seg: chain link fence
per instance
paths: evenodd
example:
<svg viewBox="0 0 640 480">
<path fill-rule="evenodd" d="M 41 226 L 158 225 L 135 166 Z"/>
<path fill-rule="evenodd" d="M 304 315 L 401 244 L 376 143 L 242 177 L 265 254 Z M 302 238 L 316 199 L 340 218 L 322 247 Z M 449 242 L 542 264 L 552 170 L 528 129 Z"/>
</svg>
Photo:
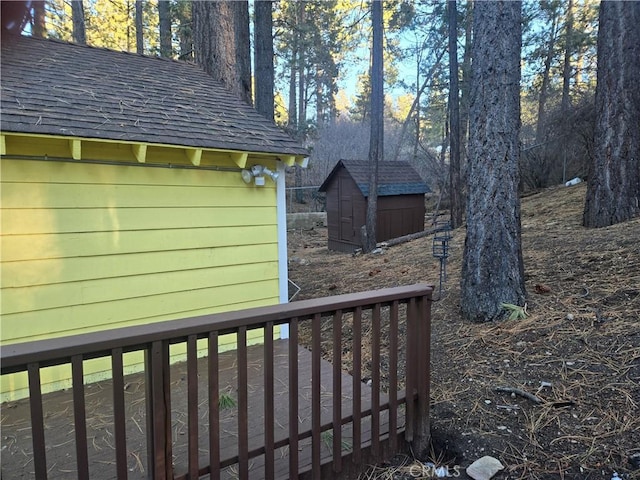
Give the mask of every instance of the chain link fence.
<svg viewBox="0 0 640 480">
<path fill-rule="evenodd" d="M 318 192 L 319 186 L 309 186 L 305 187 L 286 187 L 286 203 L 287 213 L 320 212 L 324 212 L 326 205 L 326 198 L 325 193 Z"/>
</svg>

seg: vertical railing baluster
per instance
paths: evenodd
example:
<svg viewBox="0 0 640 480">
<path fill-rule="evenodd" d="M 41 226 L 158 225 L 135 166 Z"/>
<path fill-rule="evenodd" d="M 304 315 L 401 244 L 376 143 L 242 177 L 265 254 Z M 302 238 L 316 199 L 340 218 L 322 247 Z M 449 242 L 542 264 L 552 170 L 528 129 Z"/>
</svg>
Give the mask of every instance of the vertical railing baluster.
<svg viewBox="0 0 640 480">
<path fill-rule="evenodd" d="M 414 400 L 415 378 L 414 379 L 415 365 L 417 363 L 415 343 L 417 332 L 416 326 L 415 303 L 415 298 L 411 298 L 408 303 L 406 309 L 406 322 L 407 326 L 406 333 L 406 371 L 405 375 L 406 381 L 406 387 L 405 391 L 406 401 L 405 437 L 408 442 L 412 442 L 414 438 L 415 417 L 414 412 L 415 407 Z"/>
<path fill-rule="evenodd" d="M 154 427 L 153 394 L 153 390 L 152 386 L 153 382 L 153 355 L 151 345 L 147 345 L 144 351 L 145 404 L 146 441 L 148 478 L 155 478 L 155 447 L 154 443 L 155 433 Z"/>
<path fill-rule="evenodd" d="M 337 473 L 342 471 L 342 384 L 342 319 L 342 310 L 338 310 L 334 313 L 332 326 L 333 334 L 333 471 Z"/>
<path fill-rule="evenodd" d="M 430 307 L 428 296 L 423 296 L 416 299 L 416 318 L 418 330 L 417 341 L 418 362 L 417 363 L 417 378 L 418 400 L 416 416 L 418 441 L 417 446 L 420 451 L 424 451 L 428 446 L 430 434 L 429 421 L 429 414 L 430 404 L 429 400 L 430 342 L 430 335 L 429 314 L 427 309 Z"/>
<path fill-rule="evenodd" d="M 164 446 L 165 444 L 165 454 L 167 474 L 166 475 L 168 479 L 172 479 L 174 474 L 173 455 L 172 425 L 171 406 L 171 390 L 170 367 L 170 345 L 167 340 L 162 343 L 162 371 L 164 399 L 165 425 L 164 429 L 165 437 Z"/>
<path fill-rule="evenodd" d="M 198 430 L 198 388 L 197 339 L 197 335 L 189 335 L 187 341 L 187 400 L 188 430 L 188 465 L 189 479 L 199 479 L 199 453 Z"/>
<path fill-rule="evenodd" d="M 390 449 L 395 452 L 397 445 L 397 426 L 398 420 L 397 416 L 398 378 L 397 370 L 398 364 L 398 324 L 399 302 L 396 300 L 391 303 L 390 310 L 389 339 L 389 433 Z"/>
<path fill-rule="evenodd" d="M 372 453 L 374 458 L 378 458 L 380 451 L 380 395 L 381 391 L 380 386 L 380 360 L 381 338 L 381 307 L 379 303 L 376 303 L 373 308 L 372 321 L 372 359 L 371 363 L 372 377 L 371 408 L 372 412 Z"/>
<path fill-rule="evenodd" d="M 208 391 L 209 409 L 209 453 L 210 475 L 211 480 L 220 480 L 220 438 L 219 415 L 219 385 L 218 332 L 214 331 L 209 333 L 208 340 L 208 377 L 209 387 Z"/>
<path fill-rule="evenodd" d="M 44 422 L 40 375 L 40 368 L 38 363 L 28 363 L 28 370 L 29 393 L 33 451 L 35 474 L 36 479 L 41 480 L 47 480 L 46 456 L 44 426 Z"/>
<path fill-rule="evenodd" d="M 267 322 L 264 329 L 264 423 L 265 467 L 265 480 L 274 480 L 275 460 L 274 450 L 275 436 L 274 430 L 275 426 L 274 399 L 274 326 L 273 322 Z"/>
<path fill-rule="evenodd" d="M 164 480 L 169 479 L 173 476 L 172 454 L 171 421 L 169 363 L 169 344 L 165 341 L 154 341 L 151 346 L 150 376 L 151 380 L 151 409 L 153 456 L 153 480 Z"/>
<path fill-rule="evenodd" d="M 321 314 L 317 313 L 313 315 L 312 324 L 312 421 L 312 470 L 314 479 L 319 479 L 321 474 L 321 465 L 320 461 L 321 455 L 321 360 Z"/>
<path fill-rule="evenodd" d="M 71 357 L 72 375 L 73 405 L 74 407 L 74 426 L 76 450 L 76 457 L 78 477 L 81 480 L 89 480 L 89 470 L 87 444 L 86 413 L 84 390 L 83 359 L 81 355 L 76 355 Z"/>
<path fill-rule="evenodd" d="M 359 305 L 353 313 L 353 333 L 352 337 L 353 341 L 353 367 L 352 371 L 353 391 L 353 457 L 354 463 L 361 464 L 362 429 L 361 421 L 362 417 L 361 392 L 362 342 L 362 310 Z"/>
<path fill-rule="evenodd" d="M 289 325 L 289 417 L 289 479 L 298 480 L 298 466 L 299 456 L 298 452 L 299 434 L 298 412 L 299 408 L 298 355 L 298 318 L 291 318 Z"/>
<path fill-rule="evenodd" d="M 112 376 L 113 398 L 114 410 L 113 408 L 114 422 L 114 433 L 116 448 L 116 468 L 118 480 L 126 480 L 128 476 L 126 437 L 126 420 L 124 393 L 123 360 L 123 352 L 122 348 L 116 348 L 111 351 L 112 367 Z"/>
<path fill-rule="evenodd" d="M 237 356 L 238 374 L 238 383 L 237 387 L 238 393 L 238 462 L 239 479 L 246 480 L 249 478 L 248 450 L 248 390 L 247 386 L 248 380 L 247 347 L 247 330 L 246 326 L 241 326 L 238 330 L 237 340 L 238 344 Z"/>
<path fill-rule="evenodd" d="M 424 337 L 423 341 L 425 346 L 425 356 L 424 360 L 425 364 L 425 375 L 424 379 L 426 386 L 426 395 L 425 400 L 428 406 L 427 409 L 427 413 L 429 416 L 430 408 L 430 390 L 431 368 L 431 319 L 432 297 L 432 291 L 429 291 L 427 296 L 423 297 L 424 301 L 423 308 L 424 315 L 422 320 L 424 327 Z"/>
</svg>

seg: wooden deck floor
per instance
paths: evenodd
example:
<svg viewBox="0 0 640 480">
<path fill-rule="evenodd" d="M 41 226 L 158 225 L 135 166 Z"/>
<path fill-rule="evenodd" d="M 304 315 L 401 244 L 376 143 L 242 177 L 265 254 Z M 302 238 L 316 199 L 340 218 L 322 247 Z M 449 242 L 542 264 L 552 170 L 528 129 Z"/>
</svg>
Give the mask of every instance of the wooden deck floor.
<svg viewBox="0 0 640 480">
<path fill-rule="evenodd" d="M 115 478 L 115 451 L 113 446 L 112 403 L 112 389 L 110 380 L 86 385 L 87 431 L 92 479 Z M 44 399 L 47 458 L 50 479 L 66 479 L 75 477 L 75 448 L 72 397 L 71 392 L 63 391 L 46 395 Z M 1 405 L 2 461 L 1 472 L 2 480 L 34 478 L 28 400 Z M 127 439 L 129 479 L 147 479 L 148 471 L 146 462 L 144 377 L 140 373 L 126 377 Z M 172 392 L 173 455 L 176 476 L 187 471 L 187 439 L 186 370 L 184 363 L 172 366 L 171 378 Z M 263 404 L 263 345 L 248 347 L 249 437 L 249 451 L 264 446 Z M 289 430 L 288 371 L 288 340 L 277 340 L 275 344 L 275 441 L 287 438 Z M 311 352 L 298 346 L 299 378 L 299 432 L 311 430 Z M 223 462 L 238 455 L 238 429 L 235 408 L 231 407 L 220 412 L 221 458 Z M 208 464 L 208 415 L 206 359 L 201 359 L 199 366 L 199 410 L 202 423 L 199 432 L 201 467 Z M 237 385 L 236 364 L 236 351 L 220 353 L 219 385 L 221 393 L 226 393 L 235 398 Z M 332 368 L 330 363 L 322 360 L 321 373 L 321 407 L 322 425 L 332 420 Z M 352 414 L 352 377 L 343 372 L 342 379 L 342 416 L 346 417 Z M 289 478 L 289 446 L 276 450 L 276 478 Z M 298 448 L 300 473 L 311 469 L 311 437 L 300 441 Z M 250 459 L 250 479 L 263 479 L 263 456 Z M 331 461 L 331 435 L 325 432 L 322 436 L 321 454 L 323 463 Z M 351 426 L 347 424 L 342 427 L 343 453 L 347 454 L 352 448 Z M 371 407 L 371 389 L 362 384 L 361 404 L 364 411 Z M 370 420 L 362 424 L 362 445 L 367 446 L 370 442 Z M 221 472 L 222 478 L 237 478 L 237 468 L 233 464 Z M 388 415 L 386 411 L 381 414 L 381 432 L 388 432 Z M 402 428 L 404 417 L 400 412 L 397 424 Z"/>
</svg>

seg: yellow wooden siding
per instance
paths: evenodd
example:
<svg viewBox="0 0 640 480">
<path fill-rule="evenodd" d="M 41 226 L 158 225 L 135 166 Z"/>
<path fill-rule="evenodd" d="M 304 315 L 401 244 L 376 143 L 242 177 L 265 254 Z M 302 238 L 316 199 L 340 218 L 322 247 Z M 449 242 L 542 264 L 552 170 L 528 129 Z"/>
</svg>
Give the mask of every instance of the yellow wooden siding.
<svg viewBox="0 0 640 480">
<path fill-rule="evenodd" d="M 275 185 L 269 182 L 261 189 L 242 182 L 239 172 L 19 160 L 4 157 L 1 163 L 2 185 L 1 288 L 2 344 L 74 334 L 278 303 L 278 244 Z M 52 369 L 44 380 L 46 389 L 65 381 L 65 372 Z M 23 380 L 17 376 L 3 379 L 2 391 L 24 389 Z M 107 371 L 109 367 L 98 362 L 86 373 Z M 221 349 L 232 347 L 235 338 L 228 336 Z M 154 163 L 153 149 L 148 148 L 146 160 Z M 261 332 L 255 332 L 256 341 L 261 340 Z"/>
</svg>

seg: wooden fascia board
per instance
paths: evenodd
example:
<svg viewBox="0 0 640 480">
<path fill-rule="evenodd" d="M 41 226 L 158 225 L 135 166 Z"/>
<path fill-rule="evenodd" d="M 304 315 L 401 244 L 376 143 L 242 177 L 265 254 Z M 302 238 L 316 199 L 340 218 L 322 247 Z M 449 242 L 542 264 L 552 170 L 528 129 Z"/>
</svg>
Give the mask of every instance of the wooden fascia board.
<svg viewBox="0 0 640 480">
<path fill-rule="evenodd" d="M 135 158 L 139 163 L 146 163 L 147 145 L 145 144 L 133 144 L 132 147 L 132 151 Z"/>
<path fill-rule="evenodd" d="M 267 152 L 227 150 L 219 148 L 203 148 L 187 147 L 183 145 L 152 143 L 136 143 L 118 140 L 98 138 L 72 137 L 65 136 L 33 133 L 11 132 L 2 132 L 2 144 L 4 148 L 3 154 L 6 154 L 6 137 L 26 137 L 35 139 L 42 138 L 48 138 L 68 141 L 70 157 L 77 160 L 82 159 L 82 143 L 94 142 L 99 143 L 119 144 L 131 148 L 132 155 L 141 163 L 138 157 L 146 159 L 146 151 L 149 147 L 170 149 L 174 150 L 178 149 L 183 151 L 191 163 L 195 165 L 192 160 L 202 156 L 203 152 L 210 152 L 218 154 L 226 154 L 240 168 L 245 168 L 248 162 L 248 157 L 278 160 L 283 161 L 288 167 L 304 161 L 307 156 L 297 155 L 283 155 Z"/>
</svg>

